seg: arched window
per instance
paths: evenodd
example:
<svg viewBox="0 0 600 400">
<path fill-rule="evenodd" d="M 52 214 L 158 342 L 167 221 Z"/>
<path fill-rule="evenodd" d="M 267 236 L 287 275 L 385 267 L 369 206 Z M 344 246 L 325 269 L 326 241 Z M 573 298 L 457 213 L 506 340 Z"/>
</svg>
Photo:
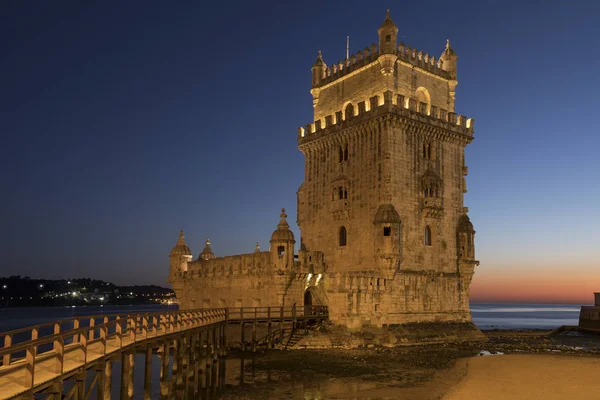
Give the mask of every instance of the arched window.
<svg viewBox="0 0 600 400">
<path fill-rule="evenodd" d="M 342 147 L 340 145 L 339 150 L 339 161 L 340 163 L 344 161 L 344 152 Z"/>
<path fill-rule="evenodd" d="M 344 119 L 347 120 L 353 117 L 354 115 L 354 108 L 352 104 L 351 103 L 346 106 L 345 111 Z"/>
<path fill-rule="evenodd" d="M 341 187 L 339 187 L 338 190 L 338 199 L 340 199 L 340 200 L 344 198 L 343 188 Z"/>
<path fill-rule="evenodd" d="M 339 230 L 339 246 L 346 246 L 347 242 L 347 232 L 345 227 L 343 225 Z"/>
<path fill-rule="evenodd" d="M 348 161 L 348 145 L 346 144 L 344 149 L 343 158 L 344 161 Z"/>
<path fill-rule="evenodd" d="M 431 98 L 429 92 L 426 88 L 422 87 L 420 87 L 415 91 L 415 96 L 417 104 L 417 109 L 419 112 L 421 111 L 420 106 L 421 103 L 424 103 L 426 106 L 426 114 L 428 115 L 430 114 L 431 104 Z"/>
<path fill-rule="evenodd" d="M 428 226 L 426 226 L 424 232 L 424 244 L 427 246 L 431 246 L 432 244 L 431 232 L 431 228 Z"/>
<path fill-rule="evenodd" d="M 347 199 L 348 199 L 348 192 L 345 188 L 344 191 L 344 197 L 342 198 Z"/>
</svg>

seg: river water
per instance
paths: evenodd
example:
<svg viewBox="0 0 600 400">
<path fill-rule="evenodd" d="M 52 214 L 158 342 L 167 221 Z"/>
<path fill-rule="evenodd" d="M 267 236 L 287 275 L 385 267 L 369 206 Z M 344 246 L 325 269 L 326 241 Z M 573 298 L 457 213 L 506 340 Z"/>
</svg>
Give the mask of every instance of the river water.
<svg viewBox="0 0 600 400">
<path fill-rule="evenodd" d="M 302 372 L 302 361 L 297 361 L 299 370 L 274 362 L 275 367 L 263 368 L 255 368 L 265 359 L 265 355 L 245 355 L 237 354 L 224 361 L 227 389 L 217 397 L 224 398 L 246 398 L 250 399 L 269 398 L 310 399 L 343 398 L 429 398 L 422 393 L 414 393 L 407 397 L 387 396 L 385 391 L 379 395 L 371 397 L 364 394 L 408 385 L 410 374 L 405 371 L 395 377 L 386 375 L 382 380 L 383 384 L 377 383 L 377 376 L 381 376 L 381 372 L 373 376 L 368 374 L 346 377 L 331 374 L 327 371 L 314 375 Z M 563 325 L 577 325 L 580 306 L 569 304 L 526 304 L 472 303 L 471 308 L 474 323 L 482 329 L 553 329 Z M 0 328 L 1 332 L 77 316 L 159 311 L 178 308 L 174 306 L 151 305 L 153 306 L 138 305 L 132 306 L 55 307 L 35 308 L 0 308 Z M 144 366 L 144 356 L 137 355 L 135 361 L 134 378 L 134 399 L 142 399 Z M 152 366 L 153 398 L 158 398 L 160 366 L 158 357 L 154 356 Z M 119 388 L 120 362 L 115 362 L 113 368 L 113 388 Z M 305 367 L 313 369 L 322 362 L 314 361 L 311 368 L 308 363 Z M 113 398 L 117 398 L 118 391 L 114 392 Z M 353 367 L 349 367 L 349 374 L 353 375 L 351 371 Z M 402 365 L 395 369 L 401 371 Z M 323 362 L 328 361 L 326 355 Z"/>
</svg>

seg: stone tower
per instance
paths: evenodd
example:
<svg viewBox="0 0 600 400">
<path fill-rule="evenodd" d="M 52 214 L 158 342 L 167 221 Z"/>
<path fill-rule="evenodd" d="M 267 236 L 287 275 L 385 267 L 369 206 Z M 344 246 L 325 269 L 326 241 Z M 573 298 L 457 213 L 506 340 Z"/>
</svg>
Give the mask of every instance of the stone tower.
<svg viewBox="0 0 600 400">
<path fill-rule="evenodd" d="M 440 59 L 401 43 L 397 43 L 398 28 L 391 18 L 389 12 L 378 31 L 379 46 L 372 45 L 342 61 L 327 66 L 320 51 L 312 70 L 312 87 L 314 122 L 298 130 L 298 145 L 305 158 L 304 181 L 298 191 L 298 222 L 301 232 L 302 250 L 322 251 L 327 270 L 326 291 L 331 318 L 352 326 L 366 323 L 385 324 L 426 321 L 470 321 L 468 290 L 476 264 L 474 249 L 474 231 L 463 203 L 463 195 L 466 191 L 464 149 L 473 139 L 473 120 L 454 113 L 455 91 L 457 84 L 457 56 L 448 41 Z"/>
<path fill-rule="evenodd" d="M 432 322 L 431 332 L 440 332 L 439 322 L 453 322 L 452 326 L 473 332 L 469 307 L 469 288 L 475 267 L 474 230 L 463 203 L 463 195 L 466 191 L 464 149 L 473 139 L 473 121 L 455 113 L 455 90 L 457 86 L 457 56 L 448 41 L 440 59 L 397 41 L 399 30 L 388 12 L 378 31 L 378 45 L 373 44 L 342 61 L 327 65 L 320 51 L 311 69 L 311 90 L 314 112 L 314 122 L 298 130 L 298 147 L 305 157 L 304 180 L 298 191 L 298 222 L 301 232 L 299 251 L 295 254 L 295 239 L 282 208 L 280 221 L 271 237 L 269 251 L 261 251 L 257 245 L 252 253 L 216 258 L 207 239 L 204 249 L 194 262 L 182 235 L 171 253 L 170 282 L 175 290 L 181 309 L 305 305 L 326 305 L 332 322 L 352 327 Z"/>
</svg>

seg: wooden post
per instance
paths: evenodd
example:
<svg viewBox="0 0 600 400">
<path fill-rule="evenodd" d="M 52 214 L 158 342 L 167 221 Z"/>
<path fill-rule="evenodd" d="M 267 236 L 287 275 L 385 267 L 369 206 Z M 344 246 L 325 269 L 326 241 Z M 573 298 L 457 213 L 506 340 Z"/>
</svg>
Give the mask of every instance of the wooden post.
<svg viewBox="0 0 600 400">
<path fill-rule="evenodd" d="M 292 309 L 292 311 L 293 327 L 292 332 L 296 329 L 297 323 L 296 309 L 296 305 L 294 305 Z"/>
<path fill-rule="evenodd" d="M 104 363 L 96 365 L 95 369 L 96 389 L 96 399 L 99 400 L 103 400 L 104 396 L 104 381 L 105 377 L 104 372 Z M 90 386 L 90 392 L 92 388 Z"/>
<path fill-rule="evenodd" d="M 89 333 L 88 340 L 94 340 L 95 334 L 95 329 L 92 328 L 94 328 L 95 324 L 95 318 L 91 316 L 89 325 L 92 329 L 90 329 Z"/>
<path fill-rule="evenodd" d="M 75 377 L 75 385 L 77 389 L 76 393 L 76 397 L 78 400 L 83 399 L 85 399 L 85 394 L 86 376 L 87 374 L 85 370 L 83 371 L 75 374 L 74 379 Z"/>
<path fill-rule="evenodd" d="M 7 334 L 4 339 L 4 348 L 7 348 L 11 346 L 12 342 L 12 335 L 8 334 Z M 11 354 L 9 353 L 10 354 L 5 354 L 3 357 L 3 366 L 7 366 L 10 364 L 11 360 Z"/>
<path fill-rule="evenodd" d="M 169 374 L 170 352 L 169 342 L 165 340 L 162 345 L 161 365 L 160 374 L 160 400 L 168 399 L 169 391 L 169 379 L 168 381 Z"/>
<path fill-rule="evenodd" d="M 188 352 L 189 356 L 189 362 L 188 371 L 186 377 L 186 398 L 191 399 L 195 398 L 196 389 L 197 367 L 197 354 L 196 350 L 197 342 L 197 338 L 196 333 L 191 333 L 189 340 L 190 346 Z"/>
<path fill-rule="evenodd" d="M 129 400 L 133 399 L 134 368 L 134 353 L 123 353 L 122 357 L 122 361 L 121 382 L 121 400 Z"/>
<path fill-rule="evenodd" d="M 197 362 L 198 372 L 198 381 L 197 385 L 198 391 L 198 396 L 203 396 L 203 390 L 206 372 L 205 366 L 206 362 L 205 361 L 205 357 L 206 353 L 204 348 L 205 336 L 205 332 L 203 329 L 199 334 L 199 338 L 198 349 L 199 357 Z"/>
<path fill-rule="evenodd" d="M 103 390 L 103 397 L 99 398 L 99 400 L 111 400 L 112 375 L 112 360 L 107 360 L 104 366 Z"/>
<path fill-rule="evenodd" d="M 25 388 L 29 389 L 33 388 L 34 383 L 35 369 L 36 347 L 34 346 L 29 346 L 26 351 L 25 361 L 26 363 L 25 375 L 25 379 L 24 384 Z"/>
<path fill-rule="evenodd" d="M 145 358 L 144 383 L 144 400 L 152 400 L 151 395 L 151 391 L 152 369 L 152 364 L 153 350 L 150 346 L 146 349 Z"/>
<path fill-rule="evenodd" d="M 252 352 L 256 352 L 256 346 L 257 342 L 256 338 L 257 332 L 257 322 L 256 318 L 253 322 L 252 327 Z"/>
<path fill-rule="evenodd" d="M 56 357 L 55 361 L 54 370 L 55 373 L 61 375 L 63 374 L 64 358 L 64 340 L 62 336 L 59 336 L 56 340 L 55 338 L 53 345 Z"/>
<path fill-rule="evenodd" d="M 177 378 L 181 368 L 179 350 L 179 339 L 174 340 L 173 352 L 172 375 L 170 389 L 170 394 L 177 394 Z"/>
<path fill-rule="evenodd" d="M 179 351 L 178 353 L 180 357 L 180 369 L 179 373 L 177 377 L 177 399 L 184 399 L 187 380 L 188 364 L 188 354 L 187 347 L 188 341 L 186 337 L 182 337 L 179 341 Z"/>
<path fill-rule="evenodd" d="M 211 368 L 212 364 L 211 336 L 211 329 L 207 327 L 206 336 L 206 347 L 205 370 L 205 398 L 208 398 L 211 391 L 212 374 L 213 372 Z"/>
<path fill-rule="evenodd" d="M 283 311 L 283 307 L 280 307 L 280 311 L 279 330 L 279 339 L 280 349 L 283 349 L 282 345 L 283 339 L 283 315 L 284 317 Z"/>
<path fill-rule="evenodd" d="M 245 351 L 246 350 L 245 345 L 245 339 L 244 324 L 243 319 L 240 323 L 241 331 L 241 351 Z"/>
<path fill-rule="evenodd" d="M 213 328 L 213 344 L 212 365 L 211 369 L 212 377 L 212 384 L 213 394 L 217 394 L 218 371 L 217 365 L 218 359 L 217 347 L 218 339 L 217 332 L 217 328 Z"/>
<path fill-rule="evenodd" d="M 79 329 L 80 325 L 80 321 L 79 318 L 78 318 L 73 321 L 73 330 L 75 330 Z M 77 343 L 79 336 L 79 334 L 75 334 L 73 337 L 73 343 Z"/>
<path fill-rule="evenodd" d="M 268 323 L 267 329 L 268 327 L 267 336 L 267 343 L 268 349 L 272 349 L 273 340 L 272 335 L 272 325 L 270 319 L 270 317 Z"/>
</svg>

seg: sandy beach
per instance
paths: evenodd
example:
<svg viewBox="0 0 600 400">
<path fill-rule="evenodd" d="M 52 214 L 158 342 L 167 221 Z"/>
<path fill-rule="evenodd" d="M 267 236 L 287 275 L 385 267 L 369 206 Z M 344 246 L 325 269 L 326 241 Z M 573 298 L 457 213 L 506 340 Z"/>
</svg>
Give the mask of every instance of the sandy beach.
<svg viewBox="0 0 600 400">
<path fill-rule="evenodd" d="M 464 370 L 466 365 L 466 375 L 441 398 L 445 400 L 465 400 L 476 399 L 499 400 L 518 399 L 522 400 L 585 399 L 600 399 L 600 357 L 545 355 L 501 355 L 497 356 L 474 357 L 457 361 L 456 370 Z"/>
</svg>

